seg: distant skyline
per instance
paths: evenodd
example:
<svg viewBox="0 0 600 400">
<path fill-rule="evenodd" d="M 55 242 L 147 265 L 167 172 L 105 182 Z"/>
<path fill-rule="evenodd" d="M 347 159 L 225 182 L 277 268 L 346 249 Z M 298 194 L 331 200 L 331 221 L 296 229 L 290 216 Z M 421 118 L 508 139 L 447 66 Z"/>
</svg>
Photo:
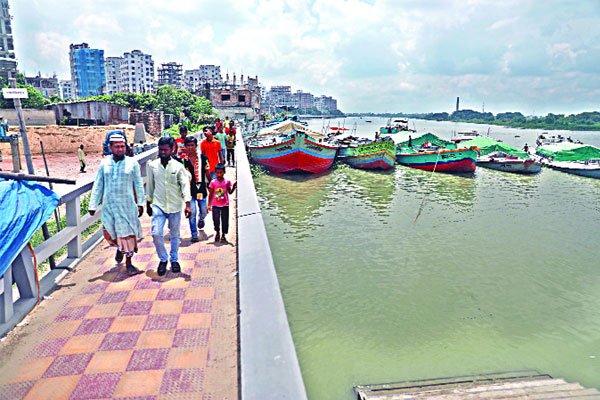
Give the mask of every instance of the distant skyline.
<svg viewBox="0 0 600 400">
<path fill-rule="evenodd" d="M 22 1 L 10 0 L 15 46 L 20 70 L 29 74 L 58 75 L 60 79 L 69 79 L 69 44 L 87 42 L 91 47 L 105 49 L 105 56 L 118 56 L 135 48 L 151 54 L 157 66 L 164 62 L 178 61 L 191 70 L 202 64 L 219 64 L 224 72 L 256 76 L 266 86 L 287 85 L 319 95 L 326 94 L 338 99 L 339 108 L 346 112 L 452 112 L 457 96 L 461 97 L 461 109 L 485 110 L 492 112 L 519 111 L 525 114 L 575 113 L 600 109 L 600 0 L 506 0 L 501 2 L 489 0 L 308 0 L 304 1 L 264 0 L 38 0 Z"/>
</svg>

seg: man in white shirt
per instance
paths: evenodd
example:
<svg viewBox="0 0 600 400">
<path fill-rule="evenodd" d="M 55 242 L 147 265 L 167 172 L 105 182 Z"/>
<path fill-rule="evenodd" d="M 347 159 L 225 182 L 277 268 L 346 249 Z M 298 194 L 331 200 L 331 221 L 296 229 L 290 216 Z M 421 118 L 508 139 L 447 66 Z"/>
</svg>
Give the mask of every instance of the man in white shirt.
<svg viewBox="0 0 600 400">
<path fill-rule="evenodd" d="M 191 214 L 191 208 L 190 203 L 191 199 L 189 178 L 182 164 L 171 158 L 174 144 L 174 139 L 170 137 L 162 137 L 158 143 L 158 151 L 159 159 L 149 162 L 146 188 L 147 210 L 148 215 L 152 217 L 152 238 L 160 260 L 157 272 L 161 277 L 166 274 L 169 257 L 171 262 L 171 271 L 176 274 L 182 271 L 178 261 L 178 251 L 180 240 L 181 211 L 185 201 L 185 217 L 189 218 Z M 167 220 L 170 232 L 170 255 L 167 251 L 164 242 L 164 227 Z"/>
</svg>

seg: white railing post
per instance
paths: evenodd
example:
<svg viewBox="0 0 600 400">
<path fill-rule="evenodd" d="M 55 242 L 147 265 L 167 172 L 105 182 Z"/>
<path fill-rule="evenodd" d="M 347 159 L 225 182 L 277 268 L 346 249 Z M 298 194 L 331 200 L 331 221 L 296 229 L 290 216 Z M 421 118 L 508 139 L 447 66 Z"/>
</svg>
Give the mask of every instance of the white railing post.
<svg viewBox="0 0 600 400">
<path fill-rule="evenodd" d="M 71 200 L 66 203 L 66 223 L 67 227 L 71 227 L 75 229 L 79 227 L 81 223 L 80 206 L 80 195 Z M 81 257 L 82 253 L 81 233 L 79 232 L 67 245 L 67 257 L 75 259 Z"/>
<path fill-rule="evenodd" d="M 0 280 L 0 324 L 5 323 L 11 319 L 14 312 L 13 302 L 12 287 L 12 266 L 9 266 L 4 275 Z"/>
</svg>

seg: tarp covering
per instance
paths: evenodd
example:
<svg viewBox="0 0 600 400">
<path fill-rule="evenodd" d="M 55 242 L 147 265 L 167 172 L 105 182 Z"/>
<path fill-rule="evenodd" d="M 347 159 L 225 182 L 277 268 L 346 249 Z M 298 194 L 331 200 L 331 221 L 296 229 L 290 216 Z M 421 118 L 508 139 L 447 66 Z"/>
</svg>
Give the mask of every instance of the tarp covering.
<svg viewBox="0 0 600 400">
<path fill-rule="evenodd" d="M 41 185 L 24 181 L 4 180 L 0 177 L 0 277 L 2 277 L 12 262 L 27 244 L 36 230 L 40 228 L 50 217 L 57 206 L 60 198 L 56 193 Z"/>
<path fill-rule="evenodd" d="M 515 147 L 488 137 L 479 137 L 466 141 L 461 141 L 460 146 L 470 147 L 475 146 L 480 149 L 480 155 L 486 155 L 496 151 L 501 151 L 509 155 L 523 159 L 529 159 L 530 157 L 526 152 Z"/>
<path fill-rule="evenodd" d="M 428 142 L 435 146 L 437 146 L 452 149 L 457 148 L 453 142 L 442 139 L 432 133 L 416 133 L 413 132 L 409 133 L 402 133 L 398 134 L 398 136 L 394 138 L 397 145 L 397 147 L 409 147 L 409 138 L 413 148 L 420 148 L 424 144 Z"/>
<path fill-rule="evenodd" d="M 305 133 L 309 136 L 316 139 L 325 138 L 323 134 L 309 130 L 306 126 L 294 121 L 290 120 L 286 120 L 270 127 L 264 128 L 259 131 L 258 136 L 270 136 L 284 134 L 292 134 L 296 132 L 301 132 Z"/>
<path fill-rule="evenodd" d="M 600 149 L 594 146 L 567 142 L 561 142 L 563 143 L 558 143 L 541 146 L 536 149 L 536 153 L 543 156 L 551 158 L 555 161 L 584 161 L 592 159 L 600 159 Z"/>
</svg>

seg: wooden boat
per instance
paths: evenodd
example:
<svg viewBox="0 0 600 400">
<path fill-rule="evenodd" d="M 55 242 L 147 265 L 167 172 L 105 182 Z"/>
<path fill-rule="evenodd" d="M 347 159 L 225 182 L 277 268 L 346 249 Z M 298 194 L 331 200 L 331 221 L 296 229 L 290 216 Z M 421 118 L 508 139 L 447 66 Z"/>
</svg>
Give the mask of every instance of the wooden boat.
<svg viewBox="0 0 600 400">
<path fill-rule="evenodd" d="M 571 174 L 586 177 L 597 179 L 600 179 L 600 159 L 596 160 L 580 161 L 547 161 L 543 164 L 552 169 Z"/>
<path fill-rule="evenodd" d="M 450 140 L 456 144 L 458 144 L 463 141 L 472 140 L 476 138 L 481 136 L 477 131 L 473 130 L 474 131 L 462 131 L 457 133 L 457 136 L 451 139 Z"/>
<path fill-rule="evenodd" d="M 374 141 L 368 139 L 356 140 L 342 140 L 340 144 L 339 159 L 354 168 L 365 169 L 378 169 L 385 170 L 393 168 L 395 164 L 395 153 L 396 145 L 390 138 L 385 138 Z"/>
<path fill-rule="evenodd" d="M 450 173 L 472 173 L 476 170 L 477 147 L 451 149 L 434 146 L 425 146 L 418 149 L 412 148 L 397 148 L 396 160 L 399 164 L 414 168 L 423 170 Z"/>
<path fill-rule="evenodd" d="M 412 129 L 409 129 L 408 124 L 408 120 L 404 119 L 397 119 L 392 122 L 390 117 L 386 126 L 380 128 L 379 132 L 382 134 L 396 134 L 402 132 L 416 132 Z"/>
<path fill-rule="evenodd" d="M 293 121 L 285 121 L 260 133 L 248 141 L 248 147 L 253 161 L 263 166 L 268 170 L 275 173 L 298 172 L 321 173 L 329 169 L 334 162 L 339 146 L 328 141 L 324 135 L 310 131 L 303 125 Z"/>
<path fill-rule="evenodd" d="M 541 170 L 542 164 L 530 158 L 524 159 L 504 153 L 505 152 L 497 151 L 477 158 L 477 165 L 481 167 L 497 170 L 505 172 L 524 174 L 538 174 Z"/>
</svg>

